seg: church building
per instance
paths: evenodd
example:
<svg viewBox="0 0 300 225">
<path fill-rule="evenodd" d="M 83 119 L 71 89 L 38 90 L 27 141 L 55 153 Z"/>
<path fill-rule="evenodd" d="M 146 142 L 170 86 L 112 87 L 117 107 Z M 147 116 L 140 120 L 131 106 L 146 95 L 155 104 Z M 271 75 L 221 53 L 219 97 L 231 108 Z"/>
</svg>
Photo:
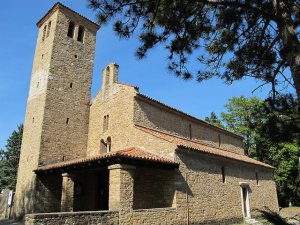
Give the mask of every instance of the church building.
<svg viewBox="0 0 300 225">
<path fill-rule="evenodd" d="M 91 92 L 96 34 L 100 26 L 60 3 L 56 3 L 37 24 L 39 29 L 33 65 L 25 120 L 16 191 L 14 199 L 13 213 L 16 218 L 24 217 L 27 225 L 66 225 L 83 224 L 87 225 L 104 224 L 116 225 L 169 224 L 230 224 L 257 217 L 257 209 L 279 210 L 274 179 L 274 167 L 248 157 L 244 153 L 242 137 L 187 114 L 141 93 L 138 87 L 119 81 L 119 66 L 115 63 L 108 64 L 102 71 L 102 86 L 95 98 L 91 100 Z"/>
</svg>

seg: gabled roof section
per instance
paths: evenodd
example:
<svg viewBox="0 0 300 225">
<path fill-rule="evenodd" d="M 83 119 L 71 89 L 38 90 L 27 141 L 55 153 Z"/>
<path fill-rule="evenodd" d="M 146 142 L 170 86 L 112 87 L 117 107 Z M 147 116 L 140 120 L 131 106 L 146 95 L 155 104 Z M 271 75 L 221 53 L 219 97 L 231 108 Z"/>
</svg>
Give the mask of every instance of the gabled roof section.
<svg viewBox="0 0 300 225">
<path fill-rule="evenodd" d="M 45 21 L 55 12 L 59 9 L 64 9 L 70 12 L 79 16 L 85 20 L 87 22 L 98 30 L 100 27 L 99 25 L 94 22 L 83 16 L 77 12 L 60 3 L 61 2 L 57 2 L 42 18 L 37 22 L 37 26 L 40 27 L 44 22 Z"/>
<path fill-rule="evenodd" d="M 41 173 L 49 171 L 64 171 L 68 169 L 85 168 L 95 168 L 95 165 L 99 167 L 99 166 L 103 165 L 105 166 L 120 163 L 128 158 L 130 162 L 135 161 L 139 161 L 140 163 L 144 162 L 157 163 L 155 164 L 167 165 L 170 167 L 178 167 L 179 164 L 172 160 L 165 157 L 162 157 L 155 154 L 139 148 L 132 147 L 127 149 L 117 151 L 98 155 L 94 156 L 80 158 L 68 161 L 61 162 L 43 166 L 38 167 L 35 171 L 37 173 Z"/>
<path fill-rule="evenodd" d="M 228 135 L 233 136 L 240 139 L 243 139 L 243 137 L 239 135 L 222 128 L 216 126 L 209 123 L 205 121 L 188 114 L 182 111 L 165 104 L 146 95 L 139 93 L 138 92 L 137 97 L 144 99 L 153 103 L 164 107 L 183 116 L 187 117 L 192 120 L 202 124 L 206 126 L 220 131 L 227 134 Z"/>
<path fill-rule="evenodd" d="M 244 155 L 239 154 L 224 150 L 214 147 L 208 146 L 198 142 L 194 141 L 181 137 L 165 133 L 165 132 L 160 131 L 136 125 L 135 124 L 136 128 L 137 128 L 147 133 L 164 140 L 177 145 L 179 148 L 188 149 L 211 155 L 217 156 L 246 163 L 261 166 L 272 169 L 276 169 L 275 168 L 269 165 L 251 158 Z"/>
</svg>

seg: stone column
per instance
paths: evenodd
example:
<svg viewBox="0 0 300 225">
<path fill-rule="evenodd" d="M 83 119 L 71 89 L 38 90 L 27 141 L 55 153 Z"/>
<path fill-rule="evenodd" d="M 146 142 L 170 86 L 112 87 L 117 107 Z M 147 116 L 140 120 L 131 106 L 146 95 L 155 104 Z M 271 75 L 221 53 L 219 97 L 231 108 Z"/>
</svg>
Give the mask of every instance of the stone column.
<svg viewBox="0 0 300 225">
<path fill-rule="evenodd" d="M 132 211 L 133 207 L 133 196 L 134 176 L 134 172 L 135 166 L 128 165 L 122 164 L 116 164 L 108 167 L 109 171 L 109 210 L 118 211 L 121 213 L 124 212 L 124 213 Z"/>
<path fill-rule="evenodd" d="M 73 211 L 74 197 L 74 175 L 67 173 L 63 173 L 62 176 L 62 186 L 61 205 L 61 212 L 71 212 Z"/>
</svg>

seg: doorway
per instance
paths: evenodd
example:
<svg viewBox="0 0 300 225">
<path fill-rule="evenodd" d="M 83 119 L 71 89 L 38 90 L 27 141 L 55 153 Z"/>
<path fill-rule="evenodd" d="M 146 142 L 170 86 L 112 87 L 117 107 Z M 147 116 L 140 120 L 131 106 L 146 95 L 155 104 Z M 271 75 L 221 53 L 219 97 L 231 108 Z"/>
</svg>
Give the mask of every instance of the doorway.
<svg viewBox="0 0 300 225">
<path fill-rule="evenodd" d="M 93 210 L 108 210 L 109 204 L 109 171 L 107 170 L 105 170 L 98 173 L 97 172 L 96 178 L 97 176 L 96 185 L 97 189 L 96 190 L 96 195 L 94 200 L 95 202 L 95 209 Z"/>
<path fill-rule="evenodd" d="M 241 187 L 242 197 L 242 202 L 243 214 L 244 218 L 251 218 L 250 212 L 249 195 L 249 186 L 243 186 Z"/>
<path fill-rule="evenodd" d="M 99 170 L 97 171 L 86 171 L 76 174 L 75 178 L 74 187 L 74 211 L 93 211 L 108 210 L 109 205 L 108 201 L 109 201 L 109 170 Z"/>
</svg>

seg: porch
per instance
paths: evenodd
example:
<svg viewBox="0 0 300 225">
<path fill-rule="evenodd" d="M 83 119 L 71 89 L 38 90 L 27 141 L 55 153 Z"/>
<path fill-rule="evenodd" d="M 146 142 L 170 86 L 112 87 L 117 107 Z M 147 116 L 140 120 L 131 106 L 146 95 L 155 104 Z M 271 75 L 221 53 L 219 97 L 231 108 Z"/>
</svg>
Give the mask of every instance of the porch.
<svg viewBox="0 0 300 225">
<path fill-rule="evenodd" d="M 147 151 L 135 148 L 125 150 L 98 155 L 99 156 L 90 157 L 39 167 L 35 172 L 38 178 L 38 185 L 39 191 L 37 200 L 41 206 L 38 210 L 34 210 L 38 213 L 69 212 L 93 212 L 97 211 L 118 212 L 130 212 L 134 210 L 162 208 L 169 208 L 174 207 L 175 203 L 174 199 L 175 193 L 175 170 L 179 164 L 169 159 Z"/>
</svg>

